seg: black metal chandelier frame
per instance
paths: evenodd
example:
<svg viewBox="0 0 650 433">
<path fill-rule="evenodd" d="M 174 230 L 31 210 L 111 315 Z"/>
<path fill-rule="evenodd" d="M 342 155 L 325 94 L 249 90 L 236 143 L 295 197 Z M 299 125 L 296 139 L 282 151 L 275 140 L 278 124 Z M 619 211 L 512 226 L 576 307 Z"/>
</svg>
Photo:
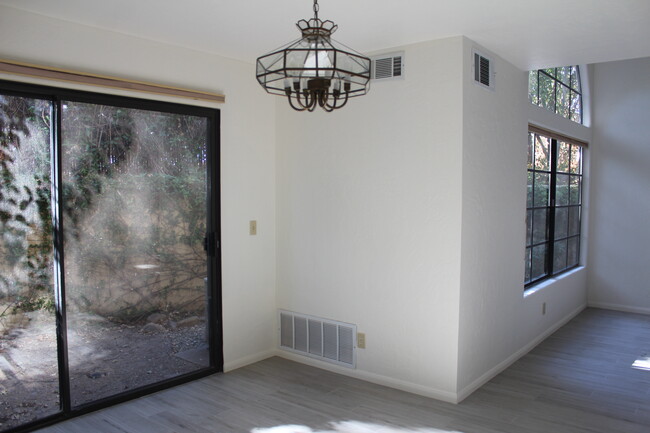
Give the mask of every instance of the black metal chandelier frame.
<svg viewBox="0 0 650 433">
<path fill-rule="evenodd" d="M 256 64 L 258 82 L 271 94 L 286 96 L 291 107 L 298 111 L 314 111 L 317 105 L 329 112 L 347 105 L 349 98 L 364 95 L 368 92 L 370 79 L 370 59 L 342 44 L 333 40 L 330 35 L 339 27 L 330 20 L 323 21 L 318 18 L 318 1 L 314 0 L 314 18 L 309 20 L 300 20 L 296 24 L 302 34 L 301 38 L 258 58 Z"/>
</svg>

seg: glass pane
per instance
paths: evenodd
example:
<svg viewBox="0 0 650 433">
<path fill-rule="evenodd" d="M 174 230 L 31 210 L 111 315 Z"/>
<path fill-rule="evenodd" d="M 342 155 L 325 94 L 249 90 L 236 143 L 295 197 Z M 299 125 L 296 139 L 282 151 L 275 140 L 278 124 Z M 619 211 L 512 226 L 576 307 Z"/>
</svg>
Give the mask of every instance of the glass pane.
<svg viewBox="0 0 650 433">
<path fill-rule="evenodd" d="M 532 244 L 532 228 L 533 222 L 532 215 L 533 217 L 533 212 L 532 210 L 528 210 L 527 212 L 526 219 L 527 234 L 526 235 L 526 245 L 528 246 Z"/>
<path fill-rule="evenodd" d="M 547 229 L 546 224 L 548 209 L 540 209 L 534 210 L 533 219 L 533 244 L 539 243 L 547 240 Z"/>
<path fill-rule="evenodd" d="M 544 74 L 539 74 L 539 95 L 540 101 L 539 106 L 543 107 L 555 113 L 555 80 L 549 77 Z"/>
<path fill-rule="evenodd" d="M 558 174 L 556 177 L 556 193 L 555 200 L 556 206 L 564 206 L 569 204 L 569 181 L 570 175 L 564 175 Z"/>
<path fill-rule="evenodd" d="M 581 90 L 579 70 L 580 69 L 576 66 L 572 66 L 571 69 L 571 85 L 570 83 L 571 88 L 575 90 L 580 93 L 582 93 Z"/>
<path fill-rule="evenodd" d="M 62 120 L 62 155 L 65 214 L 64 223 L 69 355 L 72 403 L 75 407 L 101 398 L 129 391 L 205 367 L 209 365 L 206 332 L 206 285 L 207 265 L 203 245 L 206 228 L 206 118 L 73 102 L 65 102 Z"/>
<path fill-rule="evenodd" d="M 529 71 L 529 101 L 533 104 L 538 105 L 539 101 L 538 94 L 538 86 L 537 75 L 538 75 L 537 71 Z"/>
<path fill-rule="evenodd" d="M 546 244 L 531 248 L 532 249 L 531 278 L 531 280 L 535 280 L 547 274 L 546 269 L 546 253 L 547 245 Z"/>
<path fill-rule="evenodd" d="M 570 66 L 566 66 L 564 67 L 560 67 L 556 68 L 557 70 L 557 79 L 568 86 L 571 84 L 571 73 L 572 67 Z"/>
<path fill-rule="evenodd" d="M 542 70 L 549 75 L 553 77 L 557 76 L 556 75 L 556 68 L 547 68 Z"/>
<path fill-rule="evenodd" d="M 282 89 L 284 86 L 284 75 L 277 72 L 279 68 L 281 68 L 285 59 L 284 52 L 282 51 L 274 54 L 270 54 L 259 59 L 258 60 L 256 66 L 256 72 L 262 79 L 266 85 L 271 85 L 277 89 Z"/>
<path fill-rule="evenodd" d="M 581 176 L 574 176 L 576 175 L 570 177 L 570 204 L 575 205 L 580 204 L 581 192 Z"/>
<path fill-rule="evenodd" d="M 560 141 L 558 142 L 557 165 L 557 171 L 562 172 L 569 173 L 569 165 L 571 153 L 570 152 L 570 144 L 565 142 Z"/>
<path fill-rule="evenodd" d="M 534 198 L 534 206 L 536 207 L 549 206 L 550 188 L 550 183 L 551 175 L 544 173 L 535 173 Z"/>
<path fill-rule="evenodd" d="M 571 103 L 570 98 L 570 89 L 563 85 L 557 83 L 557 90 L 556 99 L 557 97 L 556 106 L 556 113 L 566 118 L 570 118 L 570 107 Z"/>
<path fill-rule="evenodd" d="M 535 207 L 548 206 L 549 202 L 550 180 L 550 174 L 542 173 L 535 173 L 534 199 L 534 203 Z"/>
<path fill-rule="evenodd" d="M 0 430 L 11 429 L 59 412 L 59 390 L 53 280 L 53 246 L 51 218 L 50 159 L 50 132 L 51 106 L 49 102 L 27 98 L 0 95 L 0 198 Z"/>
<path fill-rule="evenodd" d="M 563 240 L 554 242 L 554 248 L 553 269 L 553 273 L 557 273 L 561 271 L 567 267 L 567 240 Z"/>
<path fill-rule="evenodd" d="M 580 206 L 570 206 L 569 209 L 569 236 L 579 235 L 580 231 Z"/>
<path fill-rule="evenodd" d="M 525 259 L 525 279 L 524 284 L 528 283 L 531 279 L 531 248 L 526 248 Z"/>
<path fill-rule="evenodd" d="M 533 169 L 534 167 L 534 144 L 535 136 L 534 134 L 529 132 L 528 135 L 528 147 L 527 168 L 529 169 Z"/>
<path fill-rule="evenodd" d="M 535 169 L 540 170 L 549 171 L 549 163 L 551 155 L 550 150 L 550 144 L 551 140 L 549 138 L 537 135 L 536 134 L 535 147 Z"/>
<path fill-rule="evenodd" d="M 571 91 L 570 96 L 570 119 L 575 122 L 582 123 L 582 99 L 580 94 Z"/>
<path fill-rule="evenodd" d="M 527 174 L 527 208 L 533 207 L 533 185 L 534 173 L 530 171 Z"/>
<path fill-rule="evenodd" d="M 579 243 L 580 237 L 573 237 L 568 240 L 568 253 L 567 266 L 572 267 L 579 264 Z"/>
<path fill-rule="evenodd" d="M 558 239 L 567 237 L 568 229 L 568 208 L 564 207 L 560 208 L 556 208 L 555 219 L 555 239 Z"/>
<path fill-rule="evenodd" d="M 571 145 L 571 153 L 570 172 L 576 174 L 582 174 L 582 147 L 575 145 Z"/>
</svg>

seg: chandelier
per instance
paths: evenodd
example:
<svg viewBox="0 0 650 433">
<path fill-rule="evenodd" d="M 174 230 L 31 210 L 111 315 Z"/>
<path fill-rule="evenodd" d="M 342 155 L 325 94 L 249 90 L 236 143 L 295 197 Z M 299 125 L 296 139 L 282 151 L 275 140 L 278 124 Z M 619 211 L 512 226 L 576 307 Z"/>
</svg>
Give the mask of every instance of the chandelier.
<svg viewBox="0 0 650 433">
<path fill-rule="evenodd" d="M 309 20 L 300 20 L 296 24 L 302 34 L 301 38 L 258 58 L 256 64 L 256 75 L 259 83 L 268 93 L 286 96 L 292 108 L 298 111 L 314 111 L 317 105 L 329 112 L 345 106 L 349 98 L 366 94 L 369 90 L 370 72 L 370 59 L 351 49 L 331 39 L 331 34 L 335 32 L 338 26 L 332 21 L 323 21 L 318 18 L 318 1 L 314 0 L 314 18 Z"/>
</svg>

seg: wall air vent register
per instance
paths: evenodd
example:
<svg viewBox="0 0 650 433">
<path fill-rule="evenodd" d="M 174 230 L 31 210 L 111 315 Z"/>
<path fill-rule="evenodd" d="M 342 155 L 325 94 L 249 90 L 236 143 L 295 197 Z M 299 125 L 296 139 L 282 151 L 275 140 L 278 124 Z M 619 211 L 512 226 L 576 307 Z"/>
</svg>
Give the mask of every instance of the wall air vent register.
<svg viewBox="0 0 650 433">
<path fill-rule="evenodd" d="M 404 79 L 404 52 L 398 52 L 396 53 L 390 53 L 377 56 L 371 58 L 371 79 L 375 80 L 398 79 Z"/>
<path fill-rule="evenodd" d="M 296 313 L 280 309 L 279 313 L 280 333 L 280 349 L 328 362 L 352 368 L 356 368 L 356 325 Z"/>
<path fill-rule="evenodd" d="M 494 90 L 495 83 L 494 76 L 495 75 L 492 60 L 488 57 L 473 49 L 473 70 L 474 82 L 482 87 Z"/>
</svg>

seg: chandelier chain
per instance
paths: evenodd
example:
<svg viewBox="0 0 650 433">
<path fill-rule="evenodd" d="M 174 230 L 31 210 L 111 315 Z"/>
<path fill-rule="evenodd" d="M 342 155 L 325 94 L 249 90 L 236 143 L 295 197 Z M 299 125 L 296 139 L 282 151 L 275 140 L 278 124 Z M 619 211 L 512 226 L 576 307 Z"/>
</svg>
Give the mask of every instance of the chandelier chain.
<svg viewBox="0 0 650 433">
<path fill-rule="evenodd" d="M 318 19 L 318 14 L 319 8 L 318 1 L 316 0 L 314 0 L 314 5 L 313 7 L 315 18 Z"/>
</svg>

